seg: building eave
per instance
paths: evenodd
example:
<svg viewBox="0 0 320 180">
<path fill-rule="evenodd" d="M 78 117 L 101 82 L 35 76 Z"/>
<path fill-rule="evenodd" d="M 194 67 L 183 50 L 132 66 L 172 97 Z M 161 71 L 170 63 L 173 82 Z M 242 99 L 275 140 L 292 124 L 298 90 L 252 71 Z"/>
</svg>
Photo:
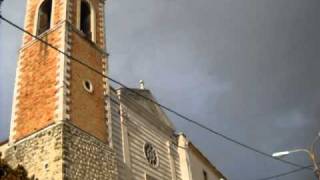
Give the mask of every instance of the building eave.
<svg viewBox="0 0 320 180">
<path fill-rule="evenodd" d="M 218 174 L 219 178 L 223 178 L 224 180 L 228 180 L 227 179 L 211 162 L 192 142 L 189 141 L 188 146 L 189 149 L 194 152 L 209 166 L 214 172 Z"/>
</svg>

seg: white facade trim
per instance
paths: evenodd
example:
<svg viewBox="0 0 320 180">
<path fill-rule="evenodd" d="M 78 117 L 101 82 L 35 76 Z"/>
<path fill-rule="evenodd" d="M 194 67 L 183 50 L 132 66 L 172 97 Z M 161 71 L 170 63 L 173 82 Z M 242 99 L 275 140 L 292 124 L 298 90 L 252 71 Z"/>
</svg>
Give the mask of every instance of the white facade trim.
<svg viewBox="0 0 320 180">
<path fill-rule="evenodd" d="M 183 180 L 192 180 L 192 174 L 190 165 L 190 159 L 189 154 L 188 141 L 184 135 L 182 134 L 180 134 L 178 138 L 178 146 L 182 148 L 178 148 L 178 152 L 180 157 L 179 164 L 180 164 L 181 174 Z"/>
<path fill-rule="evenodd" d="M 177 178 L 176 173 L 175 160 L 173 156 L 174 156 L 172 150 L 172 143 L 169 141 L 167 141 L 168 150 L 168 154 L 170 163 L 170 166 L 172 174 L 172 180 L 176 180 Z"/>
<path fill-rule="evenodd" d="M 30 0 L 27 0 L 26 4 L 26 8 L 25 11 L 26 9 L 26 14 L 24 20 L 24 28 L 26 29 L 27 26 L 29 21 L 30 16 L 29 13 L 30 12 L 29 10 L 30 6 L 29 8 L 30 4 L 29 6 L 30 3 Z M 25 43 L 25 37 L 29 35 L 24 34 L 22 45 L 21 47 L 23 47 Z"/>
<path fill-rule="evenodd" d="M 21 62 L 21 58 L 22 54 L 20 52 L 17 65 L 16 72 L 15 82 L 14 89 L 13 99 L 11 115 L 10 129 L 9 144 L 11 144 L 15 135 L 15 121 L 16 117 L 17 105 L 19 101 L 19 99 L 17 98 L 19 95 L 19 91 L 20 85 L 19 87 L 20 75 L 21 71 L 20 70 Z"/>
<path fill-rule="evenodd" d="M 58 97 L 56 113 L 56 121 L 60 121 L 64 120 L 66 113 L 66 107 L 65 94 L 65 90 L 67 85 L 63 82 L 65 82 L 66 66 L 66 63 L 65 58 L 66 58 L 64 54 L 60 54 L 59 57 L 59 62 L 57 70 L 57 80 L 59 88 L 58 91 L 57 95 Z M 66 24 L 63 24 L 64 27 L 61 34 L 61 40 L 63 41 L 61 45 L 62 52 L 66 50 L 66 40 L 65 42 L 66 36 Z"/>
<path fill-rule="evenodd" d="M 127 123 L 127 113 L 123 105 L 120 105 L 120 111 L 121 129 L 122 140 L 123 154 L 124 162 L 130 169 L 131 165 L 131 162 L 129 148 L 128 132 Z"/>
</svg>

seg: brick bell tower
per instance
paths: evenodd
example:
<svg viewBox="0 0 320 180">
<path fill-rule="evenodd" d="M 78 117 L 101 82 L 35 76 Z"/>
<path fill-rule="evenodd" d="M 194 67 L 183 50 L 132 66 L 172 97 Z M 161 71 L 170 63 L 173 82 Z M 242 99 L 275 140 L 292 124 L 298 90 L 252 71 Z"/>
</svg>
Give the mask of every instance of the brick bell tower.
<svg viewBox="0 0 320 180">
<path fill-rule="evenodd" d="M 100 74 L 58 52 L 40 41 L 26 34 L 23 37 L 23 42 L 19 54 L 16 76 L 13 104 L 9 145 L 6 158 L 10 164 L 14 166 L 21 164 L 25 166 L 29 173 L 39 179 L 114 179 L 116 175 L 114 153 L 109 146 L 108 123 L 109 112 L 108 114 L 109 102 L 107 95 L 109 86 L 107 80 L 101 75 L 107 73 L 107 61 L 104 18 L 105 14 L 104 10 L 105 0 L 27 0 L 27 3 L 24 28 L 62 51 L 93 68 L 102 74 Z"/>
</svg>

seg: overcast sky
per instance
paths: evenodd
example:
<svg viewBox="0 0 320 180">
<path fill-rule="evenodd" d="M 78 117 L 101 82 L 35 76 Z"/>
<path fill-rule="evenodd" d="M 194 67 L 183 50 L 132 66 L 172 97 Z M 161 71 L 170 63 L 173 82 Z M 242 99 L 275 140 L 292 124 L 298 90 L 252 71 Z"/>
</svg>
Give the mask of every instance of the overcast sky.
<svg viewBox="0 0 320 180">
<path fill-rule="evenodd" d="M 138 81 L 142 79 L 160 102 L 226 135 L 271 154 L 276 151 L 308 146 L 316 135 L 320 125 L 320 70 L 320 0 L 134 0 L 108 0 L 106 8 L 107 16 L 106 20 L 110 70 L 110 76 L 132 87 L 138 87 Z M 233 180 L 253 180 L 292 170 L 295 168 L 281 162 L 269 159 L 219 138 L 174 116 L 170 115 L 178 130 L 186 133 L 189 137 L 227 177 Z M 2 22 L 0 26 L 0 140 L 8 137 L 15 70 L 18 50 L 21 45 L 21 33 Z M 3 7 L 3 15 L 18 24 L 23 25 L 25 6 L 25 1 L 17 0 L 5 0 Z M 306 170 L 278 179 L 289 180 L 315 179 L 311 171 Z M 307 166 L 310 162 L 304 154 L 295 154 L 285 159 Z"/>
</svg>

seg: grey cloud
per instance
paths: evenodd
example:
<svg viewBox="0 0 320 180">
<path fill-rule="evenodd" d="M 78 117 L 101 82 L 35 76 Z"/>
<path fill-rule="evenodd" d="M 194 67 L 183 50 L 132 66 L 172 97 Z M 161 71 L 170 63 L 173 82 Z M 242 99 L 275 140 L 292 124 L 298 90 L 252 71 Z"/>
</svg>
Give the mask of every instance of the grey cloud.
<svg viewBox="0 0 320 180">
<path fill-rule="evenodd" d="M 214 129 L 271 154 L 274 151 L 297 147 L 306 147 L 319 130 L 320 88 L 319 80 L 320 54 L 320 21 L 319 0 L 155 0 L 109 0 L 107 4 L 107 41 L 110 54 L 110 75 L 134 88 L 140 79 L 145 79 L 147 87 L 151 89 L 159 101 Z M 219 138 L 187 123 L 174 116 L 170 115 L 179 130 L 186 132 L 194 142 L 208 155 L 209 159 L 231 179 L 255 179 L 283 172 L 293 168 L 279 162 L 265 158 Z M 20 46 L 21 34 L 4 23 L 0 23 L 0 79 L 1 83 L 0 88 L 0 135 L 2 139 L 8 135 L 12 92 L 17 50 Z M 4 3 L 3 14 L 21 25 L 23 21 L 24 1 L 11 0 Z M 312 172 L 305 171 L 281 178 L 290 180 L 313 179 Z M 287 158 L 292 161 L 305 165 L 309 163 L 307 158 L 298 155 Z"/>
</svg>

